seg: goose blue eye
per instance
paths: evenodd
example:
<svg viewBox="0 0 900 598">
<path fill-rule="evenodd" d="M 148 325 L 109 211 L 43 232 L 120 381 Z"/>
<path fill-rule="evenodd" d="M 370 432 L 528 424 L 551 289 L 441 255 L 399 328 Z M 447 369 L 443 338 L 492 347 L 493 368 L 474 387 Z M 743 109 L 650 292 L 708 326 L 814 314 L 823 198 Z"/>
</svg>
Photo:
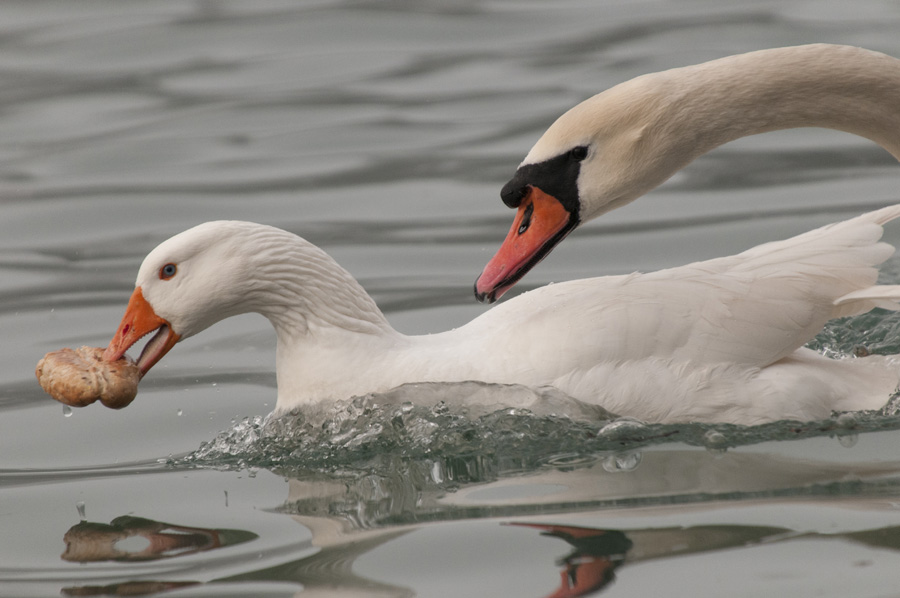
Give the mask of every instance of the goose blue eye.
<svg viewBox="0 0 900 598">
<path fill-rule="evenodd" d="M 166 280 L 170 279 L 176 275 L 177 271 L 177 266 L 172 263 L 168 263 L 161 268 L 159 272 L 159 278 L 162 280 Z"/>
</svg>

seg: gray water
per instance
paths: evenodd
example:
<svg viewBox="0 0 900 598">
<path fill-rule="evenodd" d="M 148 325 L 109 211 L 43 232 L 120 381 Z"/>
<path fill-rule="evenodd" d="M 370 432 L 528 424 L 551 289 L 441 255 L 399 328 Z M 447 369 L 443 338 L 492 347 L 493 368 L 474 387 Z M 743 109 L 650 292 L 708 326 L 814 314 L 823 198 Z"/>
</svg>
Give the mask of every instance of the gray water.
<svg viewBox="0 0 900 598">
<path fill-rule="evenodd" d="M 0 595 L 343 596 L 548 596 L 563 584 L 595 578 L 590 595 L 747 596 L 893 596 L 900 562 L 900 421 L 888 411 L 752 428 L 721 426 L 646 426 L 628 421 L 579 424 L 513 410 L 470 416 L 450 409 L 417 407 L 376 396 L 335 405 L 326 426 L 313 428 L 300 416 L 279 422 L 263 419 L 275 404 L 274 336 L 266 320 L 252 316 L 230 319 L 179 345 L 145 379 L 136 402 L 119 413 L 96 406 L 67 413 L 39 389 L 31 372 L 43 353 L 65 346 L 106 345 L 117 326 L 142 257 L 158 242 L 201 221 L 226 218 L 260 221 L 292 230 L 326 249 L 363 283 L 399 330 L 412 334 L 449 329 L 488 309 L 473 300 L 472 283 L 503 237 L 512 217 L 497 194 L 533 142 L 559 113 L 595 92 L 640 74 L 762 48 L 821 41 L 859 45 L 900 56 L 900 7 L 894 2 L 553 1 L 214 1 L 29 0 L 0 3 L 0 333 Z M 704 157 L 645 198 L 577 231 L 523 281 L 522 290 L 557 280 L 660 268 L 738 251 L 900 200 L 900 169 L 888 154 L 864 140 L 832 131 L 798 130 L 739 140 Z M 896 318 L 881 313 L 832 325 L 814 344 L 825 352 L 900 351 Z M 883 280 L 900 283 L 900 260 L 886 264 Z M 900 243 L 896 226 L 886 239 Z"/>
</svg>

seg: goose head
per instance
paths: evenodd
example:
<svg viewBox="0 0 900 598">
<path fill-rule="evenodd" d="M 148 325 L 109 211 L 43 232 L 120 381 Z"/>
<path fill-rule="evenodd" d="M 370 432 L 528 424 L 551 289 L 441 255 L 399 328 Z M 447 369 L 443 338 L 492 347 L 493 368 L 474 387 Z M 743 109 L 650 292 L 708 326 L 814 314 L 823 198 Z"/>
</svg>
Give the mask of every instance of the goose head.
<svg viewBox="0 0 900 598">
<path fill-rule="evenodd" d="M 113 361 L 123 356 L 126 351 L 145 336 L 155 333 L 138 358 L 137 363 L 142 376 L 179 342 L 232 315 L 253 311 L 260 287 L 257 237 L 261 233 L 290 235 L 284 231 L 251 223 L 220 221 L 202 224 L 166 240 L 149 253 L 139 269 L 135 286 L 118 329 L 105 352 L 104 358 Z"/>
<path fill-rule="evenodd" d="M 517 210 L 513 223 L 501 247 L 486 266 L 475 284 L 476 297 L 481 301 L 492 302 L 498 299 L 580 224 L 630 202 L 659 184 L 679 168 L 682 156 L 666 153 L 664 125 L 657 122 L 661 94 L 656 83 L 644 77 L 637 78 L 601 93 L 573 107 L 553 123 L 531 149 L 511 179 L 501 189 L 501 199 L 506 206 Z"/>
</svg>

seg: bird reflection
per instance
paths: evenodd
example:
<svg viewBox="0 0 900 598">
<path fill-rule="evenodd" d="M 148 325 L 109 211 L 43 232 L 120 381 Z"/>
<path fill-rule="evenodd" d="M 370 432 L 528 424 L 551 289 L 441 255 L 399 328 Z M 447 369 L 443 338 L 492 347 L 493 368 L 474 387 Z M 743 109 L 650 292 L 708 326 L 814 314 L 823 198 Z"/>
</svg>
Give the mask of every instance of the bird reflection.
<svg viewBox="0 0 900 598">
<path fill-rule="evenodd" d="M 122 516 L 114 519 L 108 524 L 83 521 L 70 528 L 64 535 L 65 550 L 60 557 L 64 560 L 74 562 L 123 561 L 144 561 L 168 558 L 212 550 L 249 541 L 258 538 L 256 534 L 242 530 L 226 529 L 210 529 L 170 524 L 133 516 Z"/>
<path fill-rule="evenodd" d="M 114 519 L 108 524 L 84 521 L 73 526 L 64 534 L 65 550 L 61 556 L 63 560 L 82 563 L 110 561 L 123 562 L 139 562 L 180 557 L 243 543 L 258 538 L 256 534 L 242 530 L 226 529 L 213 529 L 176 525 L 133 516 L 122 516 Z M 88 585 L 62 588 L 61 593 L 66 596 L 136 596 L 156 594 L 201 584 L 197 581 L 163 581 L 141 580 L 102 585 Z"/>
<path fill-rule="evenodd" d="M 560 539 L 571 545 L 573 551 L 559 560 L 561 583 L 555 591 L 543 598 L 574 598 L 588 595 L 606 589 L 614 580 L 616 571 L 623 565 L 690 554 L 802 539 L 838 539 L 874 548 L 900 549 L 900 527 L 889 527 L 838 534 L 803 533 L 787 528 L 763 526 L 725 525 L 617 530 L 549 524 L 511 523 L 515 525 L 541 530 L 541 535 Z"/>
<path fill-rule="evenodd" d="M 584 595 L 604 588 L 614 580 L 614 571 L 625 561 L 626 553 L 632 548 L 633 543 L 624 532 L 619 531 L 570 526 L 516 523 L 512 525 L 525 526 L 541 530 L 541 535 L 556 537 L 565 541 L 573 547 L 572 551 L 556 563 L 562 566 L 560 587 L 546 598 L 572 598 Z"/>
<path fill-rule="evenodd" d="M 534 598 L 571 598 L 602 593 L 644 562 L 666 560 L 686 555 L 780 544 L 797 540 L 835 541 L 900 552 L 900 526 L 831 534 L 772 526 L 728 524 L 623 529 L 589 525 L 592 516 L 610 521 L 609 508 L 631 496 L 711 496 L 737 500 L 744 497 L 779 502 L 786 488 L 835 490 L 835 480 L 854 470 L 863 480 L 870 471 L 848 465 L 772 459 L 769 455 L 729 454 L 723 457 L 702 452 L 650 451 L 635 472 L 608 471 L 601 463 L 568 459 L 564 465 L 525 475 L 505 475 L 515 464 L 480 458 L 433 461 L 378 458 L 379 467 L 339 477 L 329 472 L 290 470 L 288 499 L 269 512 L 285 519 L 288 537 L 296 524 L 297 544 L 271 554 L 257 565 L 246 555 L 228 553 L 227 559 L 216 555 L 188 567 L 197 577 L 185 581 L 185 567 L 178 562 L 171 578 L 154 568 L 155 580 L 134 579 L 134 567 L 122 569 L 120 579 L 111 578 L 109 568 L 98 569 L 93 583 L 62 588 L 64 596 L 160 594 L 201 583 L 207 592 L 222 584 L 252 583 L 287 585 L 323 596 L 414 596 L 421 588 L 403 586 L 404 576 L 394 570 L 370 578 L 356 564 L 368 554 L 388 554 L 403 537 L 414 543 L 416 534 L 436 521 L 482 520 L 479 533 L 493 534 L 499 518 L 517 529 L 510 541 L 564 542 L 560 558 L 526 564 L 554 590 L 534 590 Z M 107 524 L 83 521 L 66 530 L 63 560 L 81 563 L 111 562 L 136 563 L 185 557 L 247 542 L 258 537 L 251 532 L 167 523 L 124 515 Z M 867 505 L 856 480 L 848 507 L 863 508 Z M 667 522 L 672 522 L 683 507 L 688 512 L 694 505 L 667 504 Z M 885 491 L 883 478 L 877 477 L 879 494 Z M 546 514 L 564 513 L 565 522 Z M 761 496 L 763 485 L 769 485 L 769 497 Z M 243 564 L 238 570 L 233 566 L 236 558 Z M 576 513 L 570 505 L 583 505 Z M 247 550 L 256 555 L 255 543 Z"/>
<path fill-rule="evenodd" d="M 766 541 L 777 541 L 797 537 L 797 533 L 786 528 L 762 526 L 722 525 L 621 530 L 534 523 L 513 523 L 513 525 L 538 529 L 542 535 L 563 540 L 572 546 L 572 551 L 556 563 L 562 567 L 560 587 L 544 598 L 576 598 L 604 589 L 614 581 L 616 570 L 625 564 L 702 552 L 749 546 Z"/>
<path fill-rule="evenodd" d="M 626 565 L 692 554 L 802 539 L 835 538 L 872 547 L 900 550 L 900 527 L 889 527 L 838 534 L 803 533 L 788 528 L 769 526 L 721 525 L 632 529 L 610 529 L 547 523 L 514 522 L 509 525 L 538 531 L 540 535 L 564 541 L 571 547 L 569 553 L 546 566 L 556 567 L 560 581 L 556 589 L 542 598 L 577 598 L 605 590 L 615 581 L 617 571 Z M 111 561 L 132 562 L 181 557 L 253 540 L 258 536 L 250 532 L 227 529 L 210 529 L 170 524 L 131 516 L 115 518 L 110 524 L 80 522 L 65 533 L 66 549 L 61 558 L 69 561 L 84 562 Z M 328 536 L 317 553 L 278 565 L 215 580 L 210 583 L 257 582 L 296 582 L 308 590 L 318 589 L 336 597 L 346 590 L 372 596 L 414 595 L 414 590 L 365 578 L 353 572 L 353 564 L 359 557 L 382 548 L 401 536 L 415 532 L 416 526 L 370 530 L 361 535 L 345 529 L 346 535 L 329 530 L 328 517 L 318 517 L 318 525 L 307 519 L 316 536 Z M 62 594 L 69 596 L 128 596 L 158 594 L 208 582 L 192 581 L 137 580 L 105 585 L 90 585 L 62 588 Z"/>
<path fill-rule="evenodd" d="M 169 582 L 147 581 L 131 581 L 105 586 L 84 586 L 64 588 L 61 594 L 65 596 L 140 596 L 156 594 L 192 586 L 199 585 L 201 582 Z"/>
</svg>

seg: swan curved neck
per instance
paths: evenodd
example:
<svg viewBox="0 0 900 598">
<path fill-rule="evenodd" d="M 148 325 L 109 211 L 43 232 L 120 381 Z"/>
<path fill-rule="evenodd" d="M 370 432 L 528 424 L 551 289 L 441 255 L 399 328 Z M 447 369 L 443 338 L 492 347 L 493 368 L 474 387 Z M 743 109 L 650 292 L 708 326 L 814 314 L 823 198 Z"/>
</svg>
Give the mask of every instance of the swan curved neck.
<svg viewBox="0 0 900 598">
<path fill-rule="evenodd" d="M 802 127 L 824 127 L 855 134 L 875 141 L 900 161 L 900 61 L 887 55 L 852 47 L 813 45 L 754 52 L 659 74 L 665 82 L 662 87 L 676 98 L 671 107 L 670 122 L 686 137 L 695 141 L 695 156 L 740 137 L 782 129 Z"/>
<path fill-rule="evenodd" d="M 699 156 L 727 142 L 746 136 L 782 129 L 802 127 L 830 128 L 858 135 L 876 142 L 900 161 L 900 59 L 855 47 L 818 44 L 758 51 L 639 77 L 601 93 L 576 107 L 557 121 L 557 131 L 550 135 L 571 137 L 578 124 L 593 121 L 603 161 L 604 176 L 579 178 L 582 212 L 582 222 L 625 204 L 653 189 Z"/>
</svg>

